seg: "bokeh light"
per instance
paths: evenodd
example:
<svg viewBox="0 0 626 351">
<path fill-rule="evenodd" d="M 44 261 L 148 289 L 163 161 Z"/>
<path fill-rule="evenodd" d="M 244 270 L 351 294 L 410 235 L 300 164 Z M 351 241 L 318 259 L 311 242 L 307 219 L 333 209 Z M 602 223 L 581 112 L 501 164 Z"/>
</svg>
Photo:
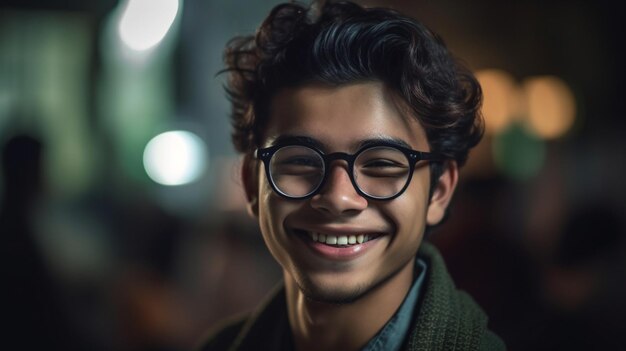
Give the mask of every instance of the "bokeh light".
<svg viewBox="0 0 626 351">
<path fill-rule="evenodd" d="M 576 109 L 575 106 L 575 100 L 571 91 L 567 85 L 560 78 L 553 76 L 529 77 L 523 84 L 523 89 L 526 96 L 527 110 L 527 117 L 525 121 L 527 126 L 533 133 L 542 138 L 547 139 L 552 139 L 557 138 L 563 135 L 570 129 L 574 122 Z"/>
<path fill-rule="evenodd" d="M 175 20 L 179 7 L 179 0 L 127 0 L 124 10 L 119 23 L 119 35 L 125 45 L 134 50 L 141 51 L 147 50 L 158 44 L 165 36 Z"/>
<path fill-rule="evenodd" d="M 208 156 L 205 143 L 196 135 L 190 132 L 184 131 L 170 131 L 158 135 L 148 142 L 145 148 L 143 158 L 144 168 L 151 179 L 160 184 L 172 186 L 186 184 L 198 179 L 207 166 Z"/>
<path fill-rule="evenodd" d="M 483 92 L 483 101 L 482 112 L 485 119 L 485 124 L 486 132 L 491 135 L 501 132 L 507 128 L 519 112 L 519 90 L 513 77 L 508 73 L 502 70 L 494 69 L 488 69 L 479 71 L 475 74 L 481 85 Z"/>
<path fill-rule="evenodd" d="M 538 174 L 544 164 L 546 155 L 546 149 L 545 142 L 529 132 L 516 123 L 512 125 L 503 132 L 497 135 L 494 139 L 492 146 L 494 161 L 498 169 L 503 173 L 514 179 L 521 181 L 530 179 Z"/>
</svg>

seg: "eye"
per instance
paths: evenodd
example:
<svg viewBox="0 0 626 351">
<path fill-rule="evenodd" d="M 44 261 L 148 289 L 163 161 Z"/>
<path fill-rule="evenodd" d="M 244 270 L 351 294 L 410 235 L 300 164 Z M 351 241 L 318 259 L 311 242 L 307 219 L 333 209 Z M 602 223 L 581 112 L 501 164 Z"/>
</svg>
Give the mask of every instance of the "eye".
<svg viewBox="0 0 626 351">
<path fill-rule="evenodd" d="M 295 176 L 318 177 L 323 173 L 324 166 L 323 161 L 319 155 L 308 149 L 298 149 L 294 147 L 284 150 L 282 150 L 275 155 L 271 163 L 271 171 L 274 176 Z"/>
<path fill-rule="evenodd" d="M 279 160 L 278 166 L 290 166 L 313 167 L 317 167 L 317 168 L 321 167 L 321 163 L 319 157 L 309 156 L 294 156 Z"/>
<path fill-rule="evenodd" d="M 390 177 L 388 178 L 404 177 L 408 174 L 410 166 L 406 157 L 401 151 L 394 148 L 388 147 L 373 147 L 362 152 L 355 161 L 355 169 L 356 175 L 362 177 L 379 178 Z"/>
<path fill-rule="evenodd" d="M 360 167 L 365 168 L 391 168 L 398 167 L 402 168 L 406 167 L 406 166 L 393 160 L 383 159 L 378 159 L 374 160 L 370 160 L 365 163 Z"/>
<path fill-rule="evenodd" d="M 369 161 L 361 165 L 357 168 L 357 172 L 363 176 L 370 177 L 401 177 L 405 176 L 408 171 L 408 166 L 391 160 L 379 159 Z"/>
</svg>

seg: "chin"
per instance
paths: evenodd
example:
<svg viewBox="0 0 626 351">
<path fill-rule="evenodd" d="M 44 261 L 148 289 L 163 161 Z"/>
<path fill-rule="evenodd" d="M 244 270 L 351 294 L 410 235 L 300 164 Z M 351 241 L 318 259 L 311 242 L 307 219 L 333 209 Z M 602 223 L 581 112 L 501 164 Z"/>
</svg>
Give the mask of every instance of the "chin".
<svg viewBox="0 0 626 351">
<path fill-rule="evenodd" d="M 303 279 L 296 279 L 296 283 L 299 289 L 307 299 L 315 302 L 331 304 L 348 304 L 353 303 L 370 293 L 385 283 L 391 278 L 397 274 L 400 270 L 398 269 L 383 277 L 376 281 L 366 282 L 356 282 L 336 281 L 331 283 L 327 282 L 325 283 L 317 281 L 307 276 L 299 276 Z"/>
<path fill-rule="evenodd" d="M 351 288 L 346 287 L 322 288 L 306 283 L 298 284 L 299 289 L 308 300 L 319 303 L 334 304 L 340 305 L 353 303 L 359 299 L 371 290 L 364 286 L 359 286 Z"/>
</svg>

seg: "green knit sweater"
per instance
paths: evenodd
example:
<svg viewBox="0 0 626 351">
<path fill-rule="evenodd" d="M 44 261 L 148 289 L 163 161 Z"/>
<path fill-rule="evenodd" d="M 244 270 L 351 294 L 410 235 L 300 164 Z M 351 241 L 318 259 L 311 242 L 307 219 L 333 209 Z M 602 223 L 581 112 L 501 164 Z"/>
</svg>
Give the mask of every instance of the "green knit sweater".
<svg viewBox="0 0 626 351">
<path fill-rule="evenodd" d="M 409 335 L 405 343 L 404 350 L 463 350 L 505 350 L 504 342 L 487 329 L 487 316 L 467 293 L 457 290 L 448 272 L 442 257 L 434 246 L 426 242 L 421 245 L 418 255 L 427 262 L 429 268 L 415 312 Z M 288 350 L 293 347 L 288 322 L 284 289 L 281 285 L 260 308 L 248 316 L 231 320 L 212 330 L 208 338 L 199 349 L 203 351 L 216 350 Z"/>
</svg>

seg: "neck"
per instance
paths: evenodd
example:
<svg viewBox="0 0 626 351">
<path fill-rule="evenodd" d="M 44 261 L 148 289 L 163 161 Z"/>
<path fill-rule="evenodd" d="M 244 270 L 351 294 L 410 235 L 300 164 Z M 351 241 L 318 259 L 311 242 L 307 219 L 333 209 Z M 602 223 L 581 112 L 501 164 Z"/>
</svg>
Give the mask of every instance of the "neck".
<svg viewBox="0 0 626 351">
<path fill-rule="evenodd" d="M 402 303 L 413 281 L 414 261 L 410 260 L 403 268 L 386 281 L 352 303 L 342 304 L 331 304 L 312 301 L 306 298 L 291 276 L 285 273 L 285 282 L 289 320 L 293 334 L 296 350 L 300 351 L 319 350 L 360 350 L 384 326 L 397 310 Z"/>
</svg>

